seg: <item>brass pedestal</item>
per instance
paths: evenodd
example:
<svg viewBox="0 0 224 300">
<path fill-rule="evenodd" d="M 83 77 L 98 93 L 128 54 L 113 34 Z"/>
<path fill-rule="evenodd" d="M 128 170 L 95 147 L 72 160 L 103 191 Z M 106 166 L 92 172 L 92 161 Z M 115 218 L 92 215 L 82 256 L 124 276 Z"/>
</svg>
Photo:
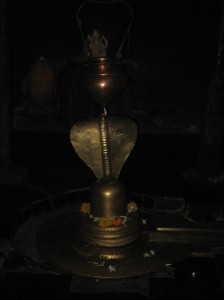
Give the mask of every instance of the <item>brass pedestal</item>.
<svg viewBox="0 0 224 300">
<path fill-rule="evenodd" d="M 101 247 L 120 247 L 131 243 L 140 237 L 142 228 L 141 224 L 141 220 L 138 213 L 129 214 L 128 218 L 125 224 L 109 226 L 107 227 L 100 227 L 99 225 L 86 215 L 81 215 L 80 225 L 80 229 L 78 233 L 80 238 L 90 244 Z"/>
</svg>

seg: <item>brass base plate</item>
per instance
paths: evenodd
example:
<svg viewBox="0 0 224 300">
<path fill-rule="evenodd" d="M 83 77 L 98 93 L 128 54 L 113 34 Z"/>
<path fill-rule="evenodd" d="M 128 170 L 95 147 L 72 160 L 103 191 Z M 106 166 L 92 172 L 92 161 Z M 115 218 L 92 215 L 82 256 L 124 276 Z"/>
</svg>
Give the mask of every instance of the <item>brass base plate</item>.
<svg viewBox="0 0 224 300">
<path fill-rule="evenodd" d="M 26 256 L 51 269 L 60 274 L 74 275 L 83 277 L 105 279 L 113 279 L 141 276 L 156 272 L 165 265 L 174 263 L 182 260 L 192 255 L 183 244 L 154 242 L 149 242 L 150 231 L 143 230 L 141 238 L 125 246 L 110 248 L 93 246 L 85 242 L 80 239 L 78 230 L 81 214 L 75 205 L 62 210 L 46 213 L 28 220 L 19 228 L 15 236 L 14 243 L 16 248 L 21 250 Z"/>
</svg>

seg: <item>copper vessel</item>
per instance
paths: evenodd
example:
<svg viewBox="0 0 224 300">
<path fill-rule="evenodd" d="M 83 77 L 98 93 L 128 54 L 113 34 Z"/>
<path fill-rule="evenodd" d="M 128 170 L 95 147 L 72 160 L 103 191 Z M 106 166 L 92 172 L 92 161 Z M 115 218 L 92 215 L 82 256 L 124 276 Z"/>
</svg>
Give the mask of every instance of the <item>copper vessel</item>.
<svg viewBox="0 0 224 300">
<path fill-rule="evenodd" d="M 129 80 L 128 76 L 118 63 L 116 59 L 105 57 L 95 57 L 87 60 L 84 66 L 83 70 L 80 75 L 80 84 L 82 88 L 89 96 L 93 100 L 97 102 L 100 106 L 106 107 L 116 98 L 124 91 L 128 84 Z"/>
</svg>

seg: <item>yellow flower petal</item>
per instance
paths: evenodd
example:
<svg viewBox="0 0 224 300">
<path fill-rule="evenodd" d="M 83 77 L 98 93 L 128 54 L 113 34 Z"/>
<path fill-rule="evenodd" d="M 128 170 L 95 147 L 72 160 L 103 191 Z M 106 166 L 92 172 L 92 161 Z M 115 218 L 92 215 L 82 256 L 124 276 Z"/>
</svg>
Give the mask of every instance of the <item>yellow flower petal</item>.
<svg viewBox="0 0 224 300">
<path fill-rule="evenodd" d="M 113 223 L 113 219 L 106 217 L 102 217 L 100 218 L 99 219 L 99 226 L 102 227 L 108 227 L 112 225 Z"/>
<path fill-rule="evenodd" d="M 89 214 L 90 212 L 90 203 L 82 203 L 81 208 L 81 212 L 84 213 Z"/>
<path fill-rule="evenodd" d="M 136 212 L 138 209 L 137 204 L 133 201 L 129 203 L 128 204 L 128 210 L 129 214 L 131 212 Z"/>
</svg>

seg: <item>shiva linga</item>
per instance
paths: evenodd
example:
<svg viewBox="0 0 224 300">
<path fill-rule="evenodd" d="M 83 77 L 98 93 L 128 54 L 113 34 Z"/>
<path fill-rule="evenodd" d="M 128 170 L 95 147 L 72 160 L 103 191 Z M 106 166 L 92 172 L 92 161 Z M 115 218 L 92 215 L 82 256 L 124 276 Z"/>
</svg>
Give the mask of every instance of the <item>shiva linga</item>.
<svg viewBox="0 0 224 300">
<path fill-rule="evenodd" d="M 81 75 L 80 86 L 88 95 L 91 99 L 99 104 L 102 112 L 99 117 L 87 119 L 74 124 L 70 131 L 70 137 L 72 145 L 79 156 L 95 174 L 97 180 L 91 188 L 90 199 L 90 203 L 83 203 L 81 209 L 82 215 L 79 230 L 79 238 L 94 246 L 107 247 L 118 247 L 126 245 L 138 239 L 141 233 L 141 222 L 139 216 L 137 207 L 135 203 L 127 200 L 127 192 L 123 183 L 118 179 L 122 167 L 134 147 L 137 137 L 137 126 L 131 119 L 118 116 L 110 116 L 108 113 L 108 107 L 126 88 L 129 82 L 129 78 L 121 67 L 119 59 L 121 48 L 120 46 L 115 58 L 107 56 L 108 44 L 108 40 L 98 30 L 94 30 L 84 41 L 85 60 L 84 71 Z M 84 34 L 79 15 L 82 5 L 77 14 L 77 20 L 81 30 L 81 35 L 83 38 Z M 129 31 L 132 19 L 127 32 Z"/>
<path fill-rule="evenodd" d="M 124 184 L 118 180 L 119 175 L 122 167 L 129 155 L 135 144 L 137 133 L 137 128 L 135 123 L 131 119 L 115 116 L 110 116 L 106 114 L 106 110 L 104 107 L 104 111 L 100 117 L 81 121 L 73 125 L 70 132 L 71 142 L 75 150 L 79 156 L 92 170 L 97 178 L 91 189 L 90 203 L 84 203 L 81 209 L 82 217 L 80 228 L 80 238 L 93 245 L 109 247 L 122 246 L 133 241 L 138 238 L 141 231 L 140 220 L 134 203 L 127 203 L 127 193 Z M 114 83 L 109 73 L 109 82 Z M 107 100 L 102 97 L 104 103 Z M 101 87 L 99 79 L 99 89 Z M 109 89 L 113 90 L 109 84 Z"/>
<path fill-rule="evenodd" d="M 92 57 L 86 64 L 86 77 L 82 78 L 82 87 L 89 93 L 90 97 L 98 103 L 102 109 L 100 116 L 83 120 L 74 124 L 70 131 L 70 137 L 72 145 L 79 156 L 93 172 L 97 179 L 91 188 L 90 201 L 82 204 L 81 211 L 82 215 L 79 230 L 79 238 L 92 245 L 103 247 L 118 247 L 126 245 L 138 239 L 141 234 L 141 222 L 136 204 L 132 201 L 128 201 L 126 188 L 122 182 L 118 180 L 121 169 L 131 152 L 136 142 L 137 136 L 137 127 L 134 121 L 125 117 L 109 115 L 107 112 L 107 107 L 126 87 L 128 83 L 128 78 L 126 74 L 115 60 L 105 57 Z"/>
</svg>

